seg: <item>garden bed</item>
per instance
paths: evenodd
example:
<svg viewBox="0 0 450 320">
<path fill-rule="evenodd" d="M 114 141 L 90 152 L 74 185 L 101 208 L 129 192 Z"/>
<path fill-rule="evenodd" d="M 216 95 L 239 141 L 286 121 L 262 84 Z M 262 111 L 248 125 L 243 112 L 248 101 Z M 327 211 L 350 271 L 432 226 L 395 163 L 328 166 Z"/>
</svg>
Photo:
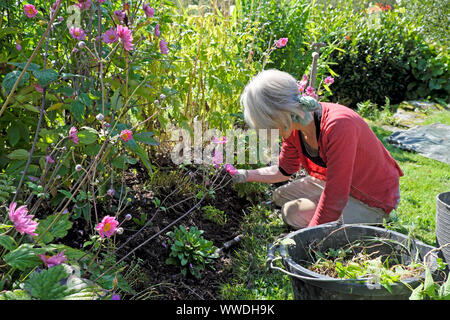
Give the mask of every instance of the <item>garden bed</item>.
<svg viewBox="0 0 450 320">
<path fill-rule="evenodd" d="M 116 260 L 123 258 L 131 251 L 135 251 L 123 260 L 132 269 L 138 263 L 137 276 L 129 283 L 137 294 L 123 297 L 125 299 L 140 297 L 139 292 L 143 292 L 146 299 L 176 300 L 202 299 L 219 299 L 219 284 L 226 281 L 227 273 L 230 269 L 231 259 L 228 255 L 228 251 L 222 252 L 217 259 L 202 272 L 202 277 L 198 279 L 191 275 L 183 276 L 180 267 L 166 264 L 166 260 L 171 252 L 167 232 L 172 231 L 175 226 L 183 225 L 188 228 L 194 226 L 204 231 L 202 236 L 206 239 L 212 241 L 217 248 L 222 248 L 224 244 L 238 235 L 243 213 L 243 209 L 249 206 L 248 200 L 238 196 L 236 191 L 229 185 L 220 190 L 214 197 L 208 197 L 194 210 L 172 226 L 165 230 L 163 229 L 187 212 L 197 203 L 199 199 L 193 199 L 176 205 L 190 194 L 174 193 L 170 181 L 165 180 L 166 186 L 162 185 L 162 181 L 156 182 L 156 186 L 152 191 L 147 188 L 149 176 L 145 168 L 140 165 L 136 164 L 124 173 L 124 184 L 132 190 L 128 196 L 132 199 L 131 204 L 121 214 L 118 220 L 122 221 L 126 213 L 135 218 L 122 224 L 124 231 L 122 235 L 116 237 L 116 247 L 120 249 L 116 255 Z M 72 229 L 62 242 L 75 248 L 80 247 L 88 240 L 89 231 L 86 222 L 80 218 L 75 221 Z M 202 208 L 208 205 L 214 207 L 226 213 L 226 221 L 222 226 L 206 218 Z M 173 183 L 186 172 L 176 167 L 172 164 L 166 163 L 162 170 L 174 179 Z M 156 215 L 155 199 L 161 200 L 168 196 L 167 211 L 158 211 Z M 98 206 L 98 214 L 100 218 L 107 214 L 105 206 Z M 148 226 L 142 227 L 133 219 L 142 220 L 141 224 L 152 219 Z M 193 185 L 201 184 L 202 176 L 194 177 Z M 220 173 L 219 178 L 228 179 L 225 173 Z M 139 246 L 148 239 L 155 237 L 136 250 Z M 114 198 L 113 205 L 118 203 L 118 199 Z M 128 240 L 136 234 L 135 238 Z"/>
</svg>

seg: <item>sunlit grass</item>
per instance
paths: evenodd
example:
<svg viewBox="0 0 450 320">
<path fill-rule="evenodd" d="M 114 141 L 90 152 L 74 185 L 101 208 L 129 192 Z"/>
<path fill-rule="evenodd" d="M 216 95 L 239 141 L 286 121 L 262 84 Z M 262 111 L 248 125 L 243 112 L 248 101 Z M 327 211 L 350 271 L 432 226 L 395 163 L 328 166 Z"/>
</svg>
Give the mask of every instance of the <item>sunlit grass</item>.
<svg viewBox="0 0 450 320">
<path fill-rule="evenodd" d="M 272 211 L 271 207 L 263 205 L 258 205 L 247 209 L 241 225 L 241 231 L 244 237 L 240 246 L 233 254 L 232 277 L 228 282 L 222 285 L 221 295 L 221 299 L 268 300 L 272 299 L 281 300 L 293 299 L 292 288 L 290 282 L 289 277 L 277 271 L 270 271 L 266 266 L 267 250 L 267 246 L 273 242 L 275 237 L 288 230 L 278 215 Z"/>
<path fill-rule="evenodd" d="M 392 215 L 393 224 L 400 232 L 407 233 L 417 236 L 421 240 L 430 244 L 435 244 L 435 226 L 436 204 L 436 196 L 440 193 L 445 192 L 450 190 L 450 165 L 431 159 L 427 158 L 415 153 L 402 150 L 386 142 L 386 139 L 392 132 L 382 129 L 381 126 L 371 125 L 372 129 L 397 162 L 404 173 L 404 176 L 400 178 L 400 185 L 401 199 L 398 208 Z M 433 120 L 442 119 L 442 116 L 436 115 Z"/>
</svg>

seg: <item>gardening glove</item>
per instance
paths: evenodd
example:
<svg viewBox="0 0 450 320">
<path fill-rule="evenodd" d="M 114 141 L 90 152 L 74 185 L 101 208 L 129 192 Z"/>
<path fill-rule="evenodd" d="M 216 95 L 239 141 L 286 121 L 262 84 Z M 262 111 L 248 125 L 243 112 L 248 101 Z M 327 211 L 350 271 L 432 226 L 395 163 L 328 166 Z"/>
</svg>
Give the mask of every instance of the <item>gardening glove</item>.
<svg viewBox="0 0 450 320">
<path fill-rule="evenodd" d="M 238 169 L 236 175 L 235 173 L 232 177 L 233 184 L 240 183 L 245 183 L 247 179 L 248 175 L 248 171 L 245 169 Z"/>
</svg>

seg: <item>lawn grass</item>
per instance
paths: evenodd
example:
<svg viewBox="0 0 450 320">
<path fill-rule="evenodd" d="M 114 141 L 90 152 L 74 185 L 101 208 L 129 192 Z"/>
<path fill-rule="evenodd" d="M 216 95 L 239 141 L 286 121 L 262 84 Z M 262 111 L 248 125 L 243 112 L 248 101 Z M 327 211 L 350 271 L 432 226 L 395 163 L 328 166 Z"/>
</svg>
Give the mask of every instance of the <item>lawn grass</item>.
<svg viewBox="0 0 450 320">
<path fill-rule="evenodd" d="M 289 277 L 280 272 L 268 270 L 266 266 L 267 250 L 267 246 L 273 242 L 278 235 L 289 231 L 271 205 L 262 204 L 253 206 L 246 210 L 241 227 L 241 232 L 244 236 L 239 249 L 235 250 L 233 257 L 233 263 L 231 267 L 232 276 L 228 282 L 222 285 L 221 294 L 221 299 L 230 300 L 238 299 L 249 300 L 289 300 L 293 299 L 292 289 L 290 283 Z"/>
<path fill-rule="evenodd" d="M 267 246 L 272 243 L 278 235 L 289 230 L 283 223 L 276 210 L 270 205 L 261 204 L 253 206 L 246 211 L 241 227 L 244 237 L 240 248 L 234 251 L 231 276 L 228 282 L 222 285 L 221 299 L 231 299 L 266 300 L 275 299 L 280 300 L 293 299 L 293 295 L 289 277 L 277 271 L 271 271 L 266 268 Z M 393 230 L 410 235 L 431 245 L 436 245 L 435 225 L 436 209 L 436 194 L 450 190 L 450 165 L 434 160 L 426 158 L 418 154 L 402 150 L 387 143 L 386 139 L 392 132 L 382 128 L 384 122 L 367 120 L 370 126 L 380 140 L 398 163 L 405 175 L 400 179 L 400 185 L 401 199 L 397 210 L 391 213 L 391 222 L 386 226 Z M 441 111 L 429 114 L 423 125 L 438 122 L 450 124 L 450 111 Z M 386 120 L 386 116 L 379 118 Z"/>
<path fill-rule="evenodd" d="M 397 210 L 391 214 L 392 221 L 391 226 L 394 230 L 411 235 L 431 245 L 435 245 L 435 226 L 436 204 L 436 197 L 440 192 L 450 191 L 450 165 L 434 160 L 426 158 L 418 154 L 399 149 L 387 143 L 386 138 L 392 133 L 375 125 L 371 125 L 372 129 L 397 162 L 404 173 L 404 176 L 400 178 L 400 185 L 401 199 Z"/>
</svg>

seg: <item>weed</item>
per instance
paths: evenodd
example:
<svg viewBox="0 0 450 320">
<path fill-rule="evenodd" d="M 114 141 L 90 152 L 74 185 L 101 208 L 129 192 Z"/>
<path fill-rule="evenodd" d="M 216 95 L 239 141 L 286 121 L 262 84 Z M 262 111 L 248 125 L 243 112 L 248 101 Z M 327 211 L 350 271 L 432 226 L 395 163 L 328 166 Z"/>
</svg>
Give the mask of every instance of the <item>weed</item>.
<svg viewBox="0 0 450 320">
<path fill-rule="evenodd" d="M 181 271 L 184 276 L 187 276 L 188 272 L 200 280 L 201 277 L 201 272 L 205 269 L 207 265 L 211 264 L 212 260 L 218 257 L 218 253 L 215 253 L 216 248 L 211 241 L 206 240 L 202 236 L 204 230 L 200 230 L 194 226 L 188 230 L 181 225 L 179 228 L 175 227 L 173 231 L 166 233 L 170 238 L 168 242 L 171 244 L 171 251 L 169 257 L 165 262 L 168 264 L 181 266 L 182 270 Z"/>
<path fill-rule="evenodd" d="M 202 207 L 204 213 L 203 216 L 207 219 L 221 226 L 225 225 L 227 221 L 227 216 L 225 212 L 216 208 L 216 207 L 209 205 Z"/>
</svg>

